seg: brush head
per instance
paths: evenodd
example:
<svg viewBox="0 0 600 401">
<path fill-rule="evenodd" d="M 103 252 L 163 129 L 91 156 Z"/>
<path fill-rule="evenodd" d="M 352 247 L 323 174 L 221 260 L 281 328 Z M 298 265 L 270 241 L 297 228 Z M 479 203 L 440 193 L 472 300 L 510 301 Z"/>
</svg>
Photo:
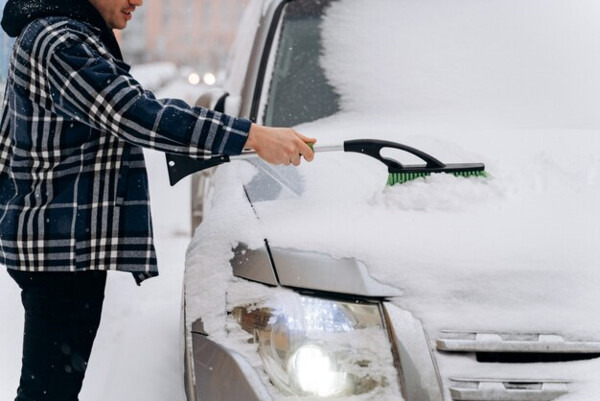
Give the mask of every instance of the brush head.
<svg viewBox="0 0 600 401">
<path fill-rule="evenodd" d="M 486 178 L 490 176 L 482 169 L 471 170 L 441 171 L 424 171 L 402 172 L 390 172 L 388 176 L 387 185 L 392 186 L 397 184 L 401 184 L 420 178 L 424 178 L 437 173 L 444 173 L 451 174 L 458 177 L 482 177 Z"/>
</svg>

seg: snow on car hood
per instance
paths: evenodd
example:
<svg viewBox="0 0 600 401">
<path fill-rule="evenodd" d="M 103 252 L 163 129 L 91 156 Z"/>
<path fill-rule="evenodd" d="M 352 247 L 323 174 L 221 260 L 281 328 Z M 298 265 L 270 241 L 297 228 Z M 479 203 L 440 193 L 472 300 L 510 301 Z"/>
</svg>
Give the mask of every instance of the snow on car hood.
<svg viewBox="0 0 600 401">
<path fill-rule="evenodd" d="M 432 153 L 443 161 L 486 163 L 490 178 L 459 178 L 445 174 L 385 188 L 386 168 L 373 159 L 355 154 L 317 154 L 315 161 L 302 167 L 305 191 L 301 199 L 257 203 L 255 208 L 260 218 L 261 230 L 271 245 L 327 253 L 337 257 L 354 257 L 365 262 L 374 278 L 404 290 L 404 296 L 396 302 L 417 314 L 431 331 L 448 328 L 459 329 L 530 330 L 557 331 L 579 337 L 600 336 L 600 322 L 592 318 L 600 306 L 600 246 L 600 158 L 593 149 L 600 149 L 600 132 L 590 131 L 551 132 L 547 131 L 430 132 L 418 136 L 403 132 L 386 135 L 388 126 L 371 123 L 372 131 Z M 322 122 L 304 126 L 303 133 L 316 134 L 329 125 L 327 132 L 335 132 L 333 125 L 346 134 L 360 132 L 360 123 L 350 118 L 345 124 Z"/>
<path fill-rule="evenodd" d="M 224 333 L 228 326 L 225 311 L 233 305 L 275 298 L 289 290 L 268 287 L 232 276 L 229 261 L 234 254 L 230 250 L 241 241 L 254 249 L 263 246 L 265 237 L 271 246 L 325 253 L 337 258 L 353 257 L 364 262 L 373 278 L 402 290 L 403 295 L 391 301 L 416 315 L 433 339 L 443 329 L 552 332 L 578 339 L 599 339 L 600 322 L 595 318 L 600 307 L 600 251 L 597 243 L 600 238 L 600 158 L 594 150 L 600 148 L 600 133 L 592 131 L 498 131 L 402 130 L 386 137 L 392 122 L 367 123 L 378 138 L 393 139 L 430 152 L 444 161 L 463 162 L 485 161 L 490 178 L 459 178 L 445 174 L 386 188 L 387 170 L 381 163 L 363 155 L 347 153 L 323 153 L 299 168 L 304 190 L 301 198 L 249 203 L 242 187 L 258 172 L 251 164 L 239 161 L 218 168 L 213 205 L 190 247 L 187 260 L 189 293 L 202 295 L 187 305 L 190 316 L 202 316 L 206 331 L 219 341 L 239 350 L 244 341 Z M 322 144 L 335 137 L 366 132 L 360 117 L 341 116 L 299 127 L 305 134 L 317 136 Z M 567 375 L 582 380 L 594 362 L 581 362 L 583 367 Z M 594 379 L 590 375 L 589 394 L 594 394 Z M 244 355 L 250 358 L 254 351 L 249 348 Z"/>
<path fill-rule="evenodd" d="M 465 179 L 441 176 L 384 189 L 386 169 L 376 161 L 360 155 L 344 154 L 318 155 L 316 161 L 303 167 L 305 193 L 298 202 L 264 203 L 256 206 L 267 237 L 272 245 L 328 252 L 336 257 L 353 256 L 365 262 L 375 278 L 406 291 L 398 303 L 417 314 L 431 332 L 446 328 L 557 331 L 579 337 L 600 337 L 600 321 L 591 317 L 600 305 L 600 246 L 600 156 L 600 72 L 600 7 L 597 1 L 548 0 L 543 3 L 517 0 L 481 2 L 477 0 L 416 2 L 407 0 L 342 0 L 332 3 L 322 24 L 323 52 L 321 63 L 331 84 L 341 96 L 341 114 L 298 127 L 299 132 L 316 137 L 322 145 L 363 137 L 387 139 L 425 150 L 444 162 L 485 162 L 490 179 Z"/>
<path fill-rule="evenodd" d="M 600 158 L 594 150 L 600 148 L 600 131 L 454 131 L 446 129 L 414 135 L 403 130 L 389 138 L 429 151 L 444 161 L 486 163 L 490 178 L 459 178 L 445 174 L 385 188 L 386 168 L 373 159 L 357 154 L 317 154 L 315 161 L 301 167 L 305 190 L 300 200 L 262 202 L 254 205 L 260 220 L 261 231 L 271 246 L 322 252 L 337 257 L 353 257 L 364 262 L 373 278 L 402 290 L 403 295 L 390 301 L 414 314 L 432 339 L 438 338 L 441 330 L 556 333 L 572 339 L 600 340 L 600 322 L 596 318 L 600 305 L 600 225 Z M 580 387 L 572 394 L 573 400 L 594 399 L 600 386 L 597 378 L 586 372 L 597 371 L 598 361 L 572 363 L 566 367 L 538 366 L 535 371 L 538 376 L 573 379 Z M 335 133 L 334 124 L 324 121 L 304 126 L 302 132 L 322 138 L 328 133 Z M 365 132 L 358 120 L 349 118 L 348 124 L 338 123 L 339 133 L 351 134 Z M 503 369 L 494 364 L 469 373 L 473 375 L 499 374 Z M 387 124 L 371 124 L 372 132 L 389 132 Z M 518 373 L 513 366 L 503 370 L 505 378 Z M 531 375 L 531 366 L 520 366 L 518 371 Z M 474 367 L 464 364 L 463 373 Z M 456 143 L 448 138 L 461 138 Z"/>
<path fill-rule="evenodd" d="M 247 162 L 235 162 L 219 169 L 215 178 L 218 183 L 211 211 L 197 232 L 188 255 L 188 287 L 201 286 L 201 299 L 188 305 L 191 316 L 202 316 L 206 330 L 225 344 L 234 343 L 238 350 L 243 342 L 223 334 L 227 326 L 224 312 L 230 306 L 271 299 L 288 290 L 263 286 L 233 277 L 229 261 L 233 255 L 231 250 L 239 241 L 258 249 L 267 237 L 271 246 L 319 252 L 337 257 L 354 257 L 364 262 L 370 274 L 379 281 L 403 290 L 403 295 L 391 301 L 414 314 L 433 338 L 443 329 L 554 332 L 576 339 L 599 339 L 600 324 L 595 317 L 600 306 L 600 252 L 597 245 L 600 238 L 600 159 L 593 150 L 600 148 L 600 135 L 592 131 L 551 132 L 531 131 L 459 132 L 461 145 L 446 139 L 449 131 L 418 135 L 404 133 L 395 139 L 431 152 L 445 161 L 484 161 L 491 177 L 466 179 L 443 175 L 385 188 L 386 168 L 378 162 L 363 155 L 342 153 L 318 154 L 312 163 L 304 163 L 299 170 L 304 184 L 304 193 L 300 199 L 259 202 L 250 207 L 241 185 L 250 181 L 256 170 Z M 304 132 L 324 139 L 325 133 L 363 131 L 357 119 L 348 118 L 348 122 L 322 121 L 301 127 Z M 582 380 L 594 362 L 581 362 L 583 368 L 571 372 L 567 377 Z M 375 132 L 387 132 L 388 124 L 371 124 Z"/>
</svg>

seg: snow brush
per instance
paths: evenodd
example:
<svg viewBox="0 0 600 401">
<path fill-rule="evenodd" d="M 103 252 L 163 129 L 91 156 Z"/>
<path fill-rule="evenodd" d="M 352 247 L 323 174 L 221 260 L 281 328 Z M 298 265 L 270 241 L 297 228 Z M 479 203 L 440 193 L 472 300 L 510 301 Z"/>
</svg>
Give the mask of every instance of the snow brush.
<svg viewBox="0 0 600 401">
<path fill-rule="evenodd" d="M 467 163 L 445 164 L 432 156 L 418 149 L 409 146 L 394 142 L 379 140 L 352 140 L 344 142 L 344 152 L 353 152 L 365 154 L 378 160 L 388 167 L 388 176 L 387 185 L 391 186 L 404 183 L 419 178 L 423 178 L 438 173 L 445 173 L 463 177 L 487 177 L 484 163 Z M 404 165 L 396 160 L 381 156 L 381 150 L 385 148 L 398 149 L 414 155 L 424 161 L 425 165 Z"/>
<path fill-rule="evenodd" d="M 457 176 L 468 177 L 472 176 L 487 177 L 484 164 L 478 163 L 445 164 L 432 156 L 420 150 L 395 142 L 372 139 L 358 139 L 345 141 L 343 145 L 316 147 L 312 150 L 318 153 L 324 152 L 339 151 L 359 153 L 370 156 L 380 161 L 388 167 L 388 176 L 387 185 L 391 186 L 404 183 L 415 179 L 425 177 L 437 173 L 448 173 Z M 258 157 L 255 151 L 249 151 L 238 155 L 217 155 L 207 159 L 194 159 L 189 157 L 172 154 L 166 154 L 170 182 L 172 186 L 188 175 L 200 171 L 234 160 L 254 158 Z M 420 165 L 404 165 L 396 160 L 381 156 L 381 150 L 385 148 L 398 149 L 409 153 L 423 160 L 426 164 Z"/>
</svg>

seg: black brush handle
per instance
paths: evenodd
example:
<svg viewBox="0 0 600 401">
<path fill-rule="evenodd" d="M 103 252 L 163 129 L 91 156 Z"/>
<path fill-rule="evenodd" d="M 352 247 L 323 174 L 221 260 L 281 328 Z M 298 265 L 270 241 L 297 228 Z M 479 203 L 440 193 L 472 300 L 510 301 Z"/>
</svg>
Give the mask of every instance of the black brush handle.
<svg viewBox="0 0 600 401">
<path fill-rule="evenodd" d="M 432 156 L 424 152 L 406 145 L 389 141 L 373 139 L 357 139 L 345 141 L 343 145 L 343 151 L 365 154 L 378 160 L 387 166 L 390 173 L 405 171 L 416 167 L 420 169 L 424 168 L 429 170 L 444 169 L 447 165 Z M 173 154 L 166 154 L 170 184 L 174 185 L 183 178 L 190 174 L 222 164 L 230 161 L 230 156 L 224 155 L 217 155 L 207 159 L 195 159 L 185 156 Z M 381 149 L 388 148 L 403 150 L 423 160 L 427 164 L 424 166 L 405 166 L 396 160 L 381 156 Z M 315 148 L 314 150 L 318 152 L 323 151 L 340 151 L 339 145 L 329 148 Z M 244 154 L 231 156 L 231 158 L 237 158 L 255 155 L 255 152 L 249 152 Z"/>
<path fill-rule="evenodd" d="M 344 152 L 354 152 L 368 155 L 378 160 L 386 165 L 389 170 L 401 170 L 405 167 L 401 163 L 396 160 L 390 158 L 386 158 L 381 155 L 381 150 L 385 148 L 399 149 L 418 157 L 426 162 L 426 168 L 431 169 L 439 168 L 440 169 L 444 168 L 446 165 L 432 156 L 422 151 L 399 143 L 389 141 L 372 139 L 359 139 L 355 140 L 349 140 L 344 142 Z"/>
<path fill-rule="evenodd" d="M 172 186 L 185 177 L 193 173 L 207 169 L 230 161 L 230 157 L 227 155 L 217 155 L 207 159 L 196 159 L 186 156 L 174 154 L 166 154 L 167 163 L 170 185 Z"/>
</svg>

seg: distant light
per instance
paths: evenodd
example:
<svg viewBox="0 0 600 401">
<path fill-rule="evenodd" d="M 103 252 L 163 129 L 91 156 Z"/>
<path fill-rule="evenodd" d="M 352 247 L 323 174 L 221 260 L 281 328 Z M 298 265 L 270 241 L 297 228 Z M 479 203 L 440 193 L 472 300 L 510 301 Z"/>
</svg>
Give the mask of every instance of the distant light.
<svg viewBox="0 0 600 401">
<path fill-rule="evenodd" d="M 205 73 L 203 77 L 203 80 L 205 84 L 211 86 L 215 84 L 216 83 L 216 79 L 215 75 L 209 72 L 210 73 Z"/>
<path fill-rule="evenodd" d="M 200 78 L 199 74 L 195 73 L 190 73 L 188 77 L 188 82 L 192 85 L 198 85 L 200 82 Z"/>
</svg>

